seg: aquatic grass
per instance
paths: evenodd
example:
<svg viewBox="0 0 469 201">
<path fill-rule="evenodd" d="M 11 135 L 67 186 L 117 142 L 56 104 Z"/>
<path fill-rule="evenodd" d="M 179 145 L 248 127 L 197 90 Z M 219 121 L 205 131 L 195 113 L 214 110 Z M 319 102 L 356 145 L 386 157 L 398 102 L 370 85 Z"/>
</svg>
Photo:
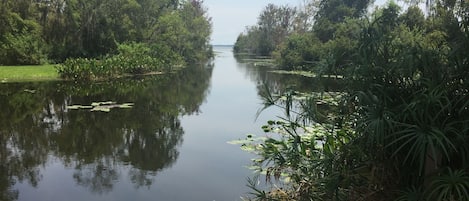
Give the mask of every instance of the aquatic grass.
<svg viewBox="0 0 469 201">
<path fill-rule="evenodd" d="M 300 75 L 305 77 L 316 78 L 317 76 L 317 74 L 310 71 L 296 71 L 280 70 L 271 70 L 273 71 L 268 71 L 270 72 L 279 74 L 296 75 Z"/>
<path fill-rule="evenodd" d="M 81 58 L 73 59 L 67 59 L 63 64 L 56 66 L 57 70 L 62 78 L 74 80 L 91 80 L 106 79 L 130 75 L 146 74 L 152 72 L 159 72 L 164 70 L 162 62 L 158 59 L 147 56 L 127 56 L 118 55 L 101 60 Z"/>
<path fill-rule="evenodd" d="M 275 60 L 270 57 L 262 57 L 256 56 L 250 55 L 252 56 L 246 55 L 238 55 L 239 62 L 251 64 L 255 66 L 267 67 L 271 67 L 276 66 Z"/>
<path fill-rule="evenodd" d="M 272 70 L 268 72 L 270 72 L 273 73 L 291 75 L 298 75 L 311 78 L 316 78 L 318 77 L 323 78 L 340 79 L 344 79 L 344 76 L 342 75 L 318 75 L 318 74 L 311 71 L 295 70 Z"/>
<path fill-rule="evenodd" d="M 59 75 L 55 69 L 53 65 L 33 65 L 29 66 L 0 66 L 0 82 L 4 83 L 5 82 L 12 82 L 33 81 L 55 80 L 59 79 Z"/>
<path fill-rule="evenodd" d="M 122 44 L 119 47 L 119 54 L 109 56 L 99 59 L 77 58 L 69 58 L 63 63 L 55 67 L 62 78 L 72 80 L 98 80 L 107 79 L 132 75 L 138 75 L 172 70 L 174 66 L 181 66 L 185 63 L 181 59 L 177 59 L 174 55 L 158 55 L 164 53 L 153 54 L 150 48 L 143 44 L 136 43 Z"/>
</svg>

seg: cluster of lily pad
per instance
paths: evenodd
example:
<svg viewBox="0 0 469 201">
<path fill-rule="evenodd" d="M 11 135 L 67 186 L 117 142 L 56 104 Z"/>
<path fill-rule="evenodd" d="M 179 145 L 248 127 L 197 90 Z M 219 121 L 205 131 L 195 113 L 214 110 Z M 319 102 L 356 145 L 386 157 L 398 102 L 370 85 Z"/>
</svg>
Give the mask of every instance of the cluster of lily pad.
<svg viewBox="0 0 469 201">
<path fill-rule="evenodd" d="M 70 110 L 88 109 L 93 112 L 95 111 L 106 112 L 110 112 L 111 109 L 117 108 L 121 108 L 125 109 L 132 108 L 134 105 L 134 103 L 127 103 L 117 104 L 117 102 L 111 101 L 107 101 L 105 102 L 94 102 L 90 105 L 75 105 L 67 106 L 66 108 Z"/>
</svg>

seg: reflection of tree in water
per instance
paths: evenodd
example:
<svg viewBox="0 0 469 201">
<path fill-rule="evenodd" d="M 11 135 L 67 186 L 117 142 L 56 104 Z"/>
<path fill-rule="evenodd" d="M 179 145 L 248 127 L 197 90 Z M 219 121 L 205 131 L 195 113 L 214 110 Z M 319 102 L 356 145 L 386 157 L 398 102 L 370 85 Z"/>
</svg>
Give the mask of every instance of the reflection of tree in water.
<svg viewBox="0 0 469 201">
<path fill-rule="evenodd" d="M 119 176 L 118 167 L 111 166 L 112 162 L 110 161 L 97 161 L 94 163 L 77 166 L 73 177 L 78 185 L 80 185 L 89 188 L 90 191 L 96 193 L 106 193 L 112 191 L 114 183 L 118 182 Z"/>
<path fill-rule="evenodd" d="M 184 132 L 179 119 L 180 116 L 200 112 L 199 107 L 207 96 L 212 68 L 192 67 L 170 75 L 139 79 L 125 79 L 108 82 L 87 84 L 59 83 L 38 83 L 6 84 L 0 86 L 0 162 L 0 200 L 16 200 L 19 193 L 11 188 L 16 182 L 25 180 L 35 187 L 40 179 L 39 166 L 47 161 L 49 154 L 62 159 L 66 166 L 76 167 L 73 176 L 76 183 L 87 188 L 96 193 L 104 193 L 112 191 L 113 186 L 126 171 L 129 178 L 138 187 L 151 185 L 157 172 L 172 165 L 179 155 L 177 148 L 182 142 Z M 93 102 L 110 100 L 120 102 L 132 102 L 136 105 L 131 109 L 117 109 L 107 113 L 83 111 L 66 111 L 66 105 L 77 104 L 89 105 Z"/>
<path fill-rule="evenodd" d="M 34 86 L 34 84 L 10 84 L 7 89 L 3 87 L 7 86 L 3 84 L 0 87 L 0 182 L 0 200 L 4 201 L 15 200 L 18 198 L 18 191 L 11 188 L 16 182 L 27 182 L 36 187 L 41 178 L 39 171 L 39 166 L 44 164 L 46 160 L 48 151 L 46 147 L 48 145 L 47 134 L 44 132 L 42 122 L 40 121 L 42 112 L 40 108 L 45 101 L 39 96 L 41 95 L 22 90 Z"/>
<path fill-rule="evenodd" d="M 119 155 L 122 161 L 129 163 L 136 168 L 144 170 L 157 171 L 170 165 L 175 161 L 178 156 L 178 151 L 174 148 L 182 142 L 181 136 L 185 133 L 181 127 L 178 117 L 170 117 L 164 121 L 168 123 L 167 127 L 159 128 L 156 133 L 152 133 L 143 131 L 140 134 L 139 131 L 126 133 L 124 145 L 119 151 Z"/>
<path fill-rule="evenodd" d="M 18 196 L 18 191 L 11 188 L 11 186 L 15 184 L 15 181 L 12 175 L 14 175 L 9 165 L 10 163 L 9 154 L 10 150 L 5 150 L 6 146 L 7 139 L 3 138 L 4 135 L 0 133 L 0 150 L 0 175 L 1 173 L 0 180 L 0 200 L 10 201 L 11 200 L 16 200 Z"/>
<path fill-rule="evenodd" d="M 247 77 L 252 81 L 256 83 L 260 97 L 267 89 L 272 94 L 283 94 L 287 90 L 294 89 L 303 92 L 320 91 L 339 91 L 344 88 L 344 84 L 342 80 L 333 79 L 329 78 L 316 78 L 306 77 L 301 75 L 283 74 L 273 71 L 277 70 L 276 68 L 271 66 L 255 65 L 256 62 L 251 62 L 251 59 L 258 59 L 252 56 L 236 55 L 235 57 L 238 63 L 237 65 L 239 69 L 243 70 Z"/>
</svg>

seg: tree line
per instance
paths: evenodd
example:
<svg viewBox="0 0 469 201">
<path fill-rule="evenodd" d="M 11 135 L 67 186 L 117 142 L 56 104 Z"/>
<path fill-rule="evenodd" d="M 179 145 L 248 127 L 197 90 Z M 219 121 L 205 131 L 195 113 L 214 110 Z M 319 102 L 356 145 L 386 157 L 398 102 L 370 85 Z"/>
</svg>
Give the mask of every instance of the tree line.
<svg viewBox="0 0 469 201">
<path fill-rule="evenodd" d="M 429 1 L 424 5 L 416 1 L 406 2 L 404 8 L 392 1 L 368 12 L 371 2 L 366 0 L 322 0 L 318 1 L 306 1 L 305 8 L 269 5 L 262 12 L 256 25 L 249 28 L 239 36 L 234 48 L 236 53 L 270 56 L 275 58 L 278 67 L 287 70 L 307 71 L 316 75 L 316 79 L 331 79 L 329 75 L 335 75 L 347 84 L 339 93 L 328 91 L 307 94 L 290 91 L 279 96 L 266 92 L 266 105 L 278 105 L 285 109 L 287 114 L 283 121 L 270 121 L 263 129 L 269 133 L 277 133 L 281 136 L 257 139 L 247 138 L 258 157 L 256 165 L 267 171 L 267 176 L 278 179 L 285 175 L 289 182 L 282 189 L 272 185 L 268 193 L 257 188 L 254 181 L 249 182 L 258 200 L 397 200 L 401 201 L 446 200 L 469 200 L 469 150 L 466 146 L 469 140 L 469 3 L 464 0 L 441 0 Z"/>
<path fill-rule="evenodd" d="M 197 0 L 33 0 L 1 0 L 0 5 L 0 65 L 15 65 L 53 63 L 60 63 L 69 58 L 100 58 L 119 53 L 119 45 L 140 44 L 147 46 L 154 55 L 163 58 L 178 58 L 190 63 L 205 57 L 210 54 L 209 37 L 211 33 L 211 22 L 203 5 L 203 1 Z"/>
</svg>

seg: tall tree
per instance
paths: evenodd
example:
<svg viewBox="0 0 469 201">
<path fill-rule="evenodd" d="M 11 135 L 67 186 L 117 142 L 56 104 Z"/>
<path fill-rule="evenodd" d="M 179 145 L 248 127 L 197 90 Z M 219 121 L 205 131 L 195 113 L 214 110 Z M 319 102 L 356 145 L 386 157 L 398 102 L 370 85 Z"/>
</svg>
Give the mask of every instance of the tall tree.
<svg viewBox="0 0 469 201">
<path fill-rule="evenodd" d="M 44 50 L 44 42 L 41 37 L 42 34 L 40 25 L 35 21 L 30 1 L 7 2 L 3 1 L 2 12 L 0 15 L 0 64 L 4 65 L 27 64 L 38 64 L 45 59 Z"/>
<path fill-rule="evenodd" d="M 337 28 L 337 24 L 344 22 L 348 18 L 356 18 L 360 17 L 365 14 L 369 5 L 371 1 L 369 0 L 322 0 L 319 4 L 318 10 L 315 19 L 314 30 L 317 35 L 321 41 L 325 42 L 332 39 Z"/>
<path fill-rule="evenodd" d="M 296 28 L 300 28 L 305 29 L 304 26 L 299 23 L 298 16 L 298 12 L 296 8 L 285 6 L 277 6 L 273 4 L 269 4 L 264 9 L 259 16 L 258 19 L 257 25 L 249 28 L 238 39 L 239 43 L 235 44 L 237 50 L 245 50 L 252 53 L 265 56 L 271 56 L 273 51 L 275 51 L 280 44 L 284 42 L 287 37 L 294 32 Z M 241 47 L 242 40 L 246 40 L 250 43 L 243 43 L 249 46 Z"/>
</svg>

